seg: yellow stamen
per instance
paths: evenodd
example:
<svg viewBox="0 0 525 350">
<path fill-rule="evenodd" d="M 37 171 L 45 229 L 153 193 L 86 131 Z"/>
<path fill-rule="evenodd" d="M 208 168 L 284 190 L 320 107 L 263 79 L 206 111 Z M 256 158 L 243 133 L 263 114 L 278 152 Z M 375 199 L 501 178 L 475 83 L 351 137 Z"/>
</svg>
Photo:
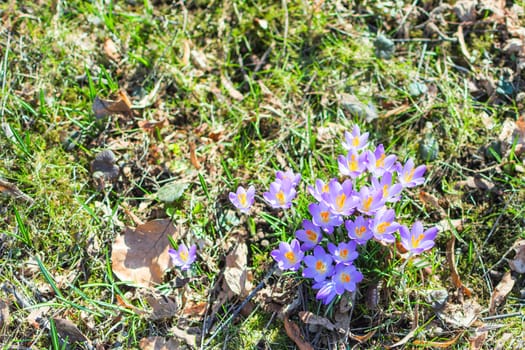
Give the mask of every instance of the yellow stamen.
<svg viewBox="0 0 525 350">
<path fill-rule="evenodd" d="M 415 169 L 413 169 L 409 172 L 411 173 L 406 174 L 404 178 L 405 178 L 405 182 L 410 182 L 412 179 L 414 175 Z"/>
<path fill-rule="evenodd" d="M 358 162 L 355 155 L 351 155 L 351 160 L 352 161 L 348 162 L 348 168 L 352 171 L 357 171 L 358 169 Z"/>
<path fill-rule="evenodd" d="M 241 205 L 241 206 L 245 207 L 247 205 L 247 201 L 246 194 L 244 193 L 240 193 L 238 196 L 239 201 Z"/>
<path fill-rule="evenodd" d="M 377 231 L 382 234 L 383 234 L 390 225 L 390 223 L 388 222 L 384 222 L 382 223 L 377 226 Z"/>
<path fill-rule="evenodd" d="M 329 192 L 329 186 L 330 185 L 326 184 L 322 187 L 322 193 L 326 193 Z"/>
<path fill-rule="evenodd" d="M 383 167 L 384 165 L 384 159 L 386 158 L 386 154 L 383 153 L 380 157 L 380 158 L 376 160 L 376 167 Z"/>
<path fill-rule="evenodd" d="M 312 241 L 317 241 L 317 233 L 311 230 L 306 230 L 306 234 L 309 240 Z"/>
<path fill-rule="evenodd" d="M 360 226 L 355 228 L 355 232 L 356 236 L 360 237 L 365 233 L 366 229 L 366 227 L 364 226 Z"/>
<path fill-rule="evenodd" d="M 329 220 L 330 213 L 328 211 L 324 211 L 320 213 L 321 218 L 323 222 L 328 222 Z"/>
<path fill-rule="evenodd" d="M 285 198 L 284 194 L 282 190 L 280 190 L 276 195 L 277 201 L 278 199 L 279 204 L 283 205 L 287 202 L 285 202 Z"/>
<path fill-rule="evenodd" d="M 188 259 L 188 253 L 184 251 L 182 251 L 179 253 L 180 259 L 184 262 L 186 262 Z"/>
<path fill-rule="evenodd" d="M 316 263 L 315 269 L 320 272 L 325 272 L 326 268 L 326 266 L 322 261 L 318 260 Z"/>
<path fill-rule="evenodd" d="M 373 199 L 373 197 L 369 197 L 364 201 L 363 208 L 366 212 L 367 211 L 370 209 Z"/>
<path fill-rule="evenodd" d="M 346 283 L 350 282 L 351 278 L 347 273 L 342 273 L 340 276 L 340 280 L 345 283 Z"/>
<path fill-rule="evenodd" d="M 284 253 L 285 258 L 291 263 L 294 263 L 296 259 L 295 253 L 291 251 Z"/>
<path fill-rule="evenodd" d="M 343 207 L 344 207 L 346 199 L 346 195 L 344 193 L 338 196 L 337 195 L 336 202 L 337 206 L 340 211 Z"/>
<path fill-rule="evenodd" d="M 353 146 L 356 147 L 359 145 L 360 141 L 359 137 L 355 137 L 352 142 Z"/>
<path fill-rule="evenodd" d="M 383 188 L 383 196 L 384 198 L 388 197 L 389 193 L 389 187 L 388 185 L 384 185 Z"/>
<path fill-rule="evenodd" d="M 419 245 L 421 241 L 424 237 L 424 234 L 421 234 L 417 236 L 417 238 L 414 236 L 411 237 L 411 241 L 412 245 L 413 248 L 417 248 Z"/>
<path fill-rule="evenodd" d="M 348 255 L 348 249 L 343 249 L 340 251 L 340 255 L 342 258 L 346 258 Z"/>
</svg>

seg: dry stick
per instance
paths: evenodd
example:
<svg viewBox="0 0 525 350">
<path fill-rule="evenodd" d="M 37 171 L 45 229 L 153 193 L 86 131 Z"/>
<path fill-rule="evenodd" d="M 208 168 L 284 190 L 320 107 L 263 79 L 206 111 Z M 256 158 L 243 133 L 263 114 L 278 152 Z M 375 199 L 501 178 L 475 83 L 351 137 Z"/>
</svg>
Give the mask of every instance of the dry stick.
<svg viewBox="0 0 525 350">
<path fill-rule="evenodd" d="M 249 301 L 254 297 L 256 293 L 264 287 L 268 280 L 273 274 L 277 269 L 278 264 L 274 264 L 267 273 L 262 280 L 254 289 L 245 299 L 233 312 L 227 319 L 227 320 L 220 325 L 215 331 L 213 335 L 210 338 L 209 337 L 204 345 L 201 341 L 201 350 L 208 346 L 210 343 L 220 332 L 227 324 L 231 323 Z"/>
</svg>

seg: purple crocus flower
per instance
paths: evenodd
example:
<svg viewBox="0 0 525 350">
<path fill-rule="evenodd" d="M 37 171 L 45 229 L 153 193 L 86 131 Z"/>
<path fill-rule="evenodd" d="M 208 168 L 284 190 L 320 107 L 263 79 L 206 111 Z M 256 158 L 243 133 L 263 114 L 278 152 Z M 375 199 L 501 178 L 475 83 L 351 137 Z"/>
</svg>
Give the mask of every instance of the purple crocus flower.
<svg viewBox="0 0 525 350">
<path fill-rule="evenodd" d="M 352 177 L 350 178 L 355 178 L 362 174 L 366 169 L 367 163 L 367 159 L 366 153 L 359 154 L 356 149 L 350 149 L 345 157 L 344 155 L 338 155 L 338 163 L 339 171 L 342 175 Z"/>
<path fill-rule="evenodd" d="M 279 181 L 291 181 L 292 185 L 293 186 L 297 186 L 299 183 L 301 179 L 301 175 L 299 173 L 295 173 L 290 169 L 284 172 L 282 171 L 277 171 L 276 174 L 276 179 Z"/>
<path fill-rule="evenodd" d="M 333 259 L 331 255 L 326 253 L 324 249 L 320 246 L 316 246 L 314 250 L 313 255 L 305 256 L 303 260 L 307 267 L 303 271 L 302 275 L 307 278 L 311 278 L 318 282 L 325 280 L 327 276 L 328 277 L 332 275 L 333 269 Z"/>
<path fill-rule="evenodd" d="M 243 213 L 248 213 L 250 209 L 254 202 L 255 189 L 254 186 L 250 186 L 246 191 L 241 185 L 237 189 L 236 193 L 232 192 L 229 193 L 229 198 L 233 205 Z"/>
<path fill-rule="evenodd" d="M 322 194 L 322 198 L 327 205 L 331 208 L 332 213 L 345 216 L 353 213 L 357 204 L 358 204 L 359 199 L 354 195 L 352 182 L 349 178 L 341 184 L 337 181 L 331 181 L 329 184 L 329 191 Z"/>
<path fill-rule="evenodd" d="M 316 295 L 316 298 L 320 300 L 326 305 L 330 303 L 334 298 L 336 295 L 335 284 L 330 278 L 329 280 L 326 280 L 319 282 L 316 283 L 311 287 L 315 289 L 319 289 L 319 290 Z"/>
<path fill-rule="evenodd" d="M 325 183 L 323 180 L 319 179 L 318 178 L 315 182 L 314 186 L 309 186 L 307 187 L 308 191 L 316 200 L 320 202 L 324 200 L 322 197 L 323 193 L 327 193 L 329 190 L 329 183 Z M 337 181 L 337 179 L 333 179 L 329 182 L 336 181 Z"/>
<path fill-rule="evenodd" d="M 313 248 L 318 245 L 322 238 L 322 234 L 319 227 L 315 225 L 309 220 L 303 220 L 302 225 L 303 223 L 303 229 L 295 231 L 295 235 L 297 239 L 303 242 L 300 248 L 304 251 L 309 250 Z"/>
<path fill-rule="evenodd" d="M 181 243 L 176 251 L 171 248 L 167 251 L 174 265 L 180 267 L 182 271 L 189 269 L 191 265 L 196 259 L 196 246 L 192 245 L 188 250 L 187 246 L 183 243 Z"/>
<path fill-rule="evenodd" d="M 362 273 L 358 271 L 354 265 L 348 265 L 340 263 L 335 266 L 335 271 L 332 280 L 335 284 L 335 290 L 336 294 L 341 295 L 346 291 L 353 292 L 357 289 L 357 283 L 361 282 L 363 278 Z"/>
<path fill-rule="evenodd" d="M 331 234 L 336 226 L 340 226 L 343 222 L 343 220 L 340 215 L 335 214 L 331 212 L 330 208 L 324 201 L 319 203 L 311 203 L 308 207 L 310 213 L 312 217 L 312 222 L 316 225 L 322 228 L 327 233 Z"/>
<path fill-rule="evenodd" d="M 407 187 L 409 188 L 417 186 L 423 184 L 425 180 L 423 176 L 426 170 L 426 165 L 421 165 L 414 169 L 414 163 L 412 159 L 409 159 L 398 173 L 398 181 L 403 187 Z"/>
<path fill-rule="evenodd" d="M 345 130 L 345 141 L 341 143 L 346 150 L 352 150 L 350 149 L 360 150 L 366 147 L 368 142 L 369 132 L 362 134 L 358 125 L 354 125 L 351 133 Z"/>
<path fill-rule="evenodd" d="M 382 242 L 389 243 L 395 243 L 395 238 L 393 234 L 401 226 L 395 221 L 395 211 L 392 209 L 387 209 L 383 208 L 376 213 L 374 217 L 370 219 L 369 227 L 373 234 L 375 239 Z"/>
<path fill-rule="evenodd" d="M 383 198 L 386 202 L 397 202 L 400 198 L 400 194 L 404 187 L 399 183 L 394 183 L 394 185 L 392 181 L 393 177 L 391 172 L 385 172 L 379 181 L 376 177 L 371 177 L 371 188 L 375 190 L 381 190 Z"/>
<path fill-rule="evenodd" d="M 375 152 L 369 151 L 366 152 L 367 158 L 367 167 L 370 172 L 373 176 L 378 177 L 382 176 L 385 172 L 389 171 L 393 171 L 394 166 L 397 158 L 395 155 L 386 155 L 385 153 L 384 146 L 381 144 L 376 147 Z"/>
<path fill-rule="evenodd" d="M 293 239 L 290 244 L 285 242 L 281 242 L 278 249 L 273 250 L 270 254 L 273 258 L 277 261 L 279 269 L 284 270 L 290 270 L 295 271 L 299 269 L 302 260 L 304 256 L 304 252 L 300 248 L 300 243 L 295 239 Z"/>
<path fill-rule="evenodd" d="M 347 243 L 345 242 L 338 243 L 340 244 L 336 246 L 336 245 L 332 243 L 328 243 L 328 250 L 332 255 L 336 263 L 341 263 L 348 264 L 355 260 L 359 255 L 356 249 L 356 245 L 357 245 L 355 241 L 351 241 Z"/>
<path fill-rule="evenodd" d="M 271 182 L 269 192 L 264 192 L 263 195 L 264 199 L 274 208 L 278 208 L 287 209 L 291 207 L 292 201 L 296 195 L 296 191 L 291 181 L 289 180 L 283 180 L 279 181 Z"/>
<path fill-rule="evenodd" d="M 362 186 L 360 190 L 357 195 L 359 199 L 358 205 L 357 206 L 357 210 L 362 213 L 368 215 L 374 215 L 377 211 L 383 207 L 385 203 L 385 199 L 383 197 L 383 192 L 380 190 L 375 190 L 366 186 Z"/>
<path fill-rule="evenodd" d="M 399 227 L 400 233 L 401 243 L 405 249 L 411 253 L 412 255 L 416 255 L 421 253 L 432 248 L 435 244 L 434 241 L 439 230 L 435 227 L 431 228 L 425 231 L 421 222 L 417 220 L 413 225 L 410 231 L 407 227 L 403 226 Z"/>
<path fill-rule="evenodd" d="M 357 216 L 354 221 L 348 220 L 344 223 L 348 233 L 349 238 L 353 239 L 357 244 L 361 245 L 366 244 L 368 240 L 369 240 L 373 237 L 373 233 L 369 228 L 369 219 L 362 216 Z"/>
</svg>

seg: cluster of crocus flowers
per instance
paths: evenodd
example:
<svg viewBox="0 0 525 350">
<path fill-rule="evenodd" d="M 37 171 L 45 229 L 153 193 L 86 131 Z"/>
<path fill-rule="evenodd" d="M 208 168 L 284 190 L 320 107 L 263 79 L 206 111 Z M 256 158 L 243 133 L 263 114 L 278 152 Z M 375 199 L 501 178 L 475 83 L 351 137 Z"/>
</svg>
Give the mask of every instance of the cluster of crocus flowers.
<svg viewBox="0 0 525 350">
<path fill-rule="evenodd" d="M 326 304 L 345 292 L 354 292 L 364 277 L 354 264 L 359 254 L 359 247 L 367 244 L 372 239 L 386 245 L 394 243 L 399 237 L 400 242 L 410 255 L 416 255 L 432 248 L 437 234 L 436 227 L 425 231 L 421 222 L 416 222 L 410 229 L 396 221 L 396 214 L 391 205 L 400 200 L 402 190 L 423 184 L 426 167 L 422 165 L 416 167 L 412 159 L 403 164 L 398 161 L 396 156 L 386 154 L 383 145 L 379 145 L 373 150 L 369 149 L 368 133 L 362 133 L 356 124 L 350 132 L 346 132 L 343 143 L 346 154 L 340 155 L 337 160 L 341 177 L 328 180 L 316 179 L 313 185 L 308 187 L 308 191 L 315 200 L 307 206 L 311 218 L 303 220 L 301 229 L 295 231 L 295 237 L 290 243 L 282 242 L 270 253 L 282 270 L 302 271 L 302 276 L 314 280 L 313 288 L 317 290 L 316 298 Z M 300 180 L 300 175 L 289 170 L 285 172 L 277 171 L 275 181 L 271 183 L 269 191 L 263 194 L 264 199 L 274 208 L 289 209 L 297 194 L 296 187 Z M 246 210 L 246 205 L 241 205 L 237 193 L 243 188 L 239 188 L 236 194 L 230 193 L 230 198 L 233 204 L 242 211 Z"/>
</svg>

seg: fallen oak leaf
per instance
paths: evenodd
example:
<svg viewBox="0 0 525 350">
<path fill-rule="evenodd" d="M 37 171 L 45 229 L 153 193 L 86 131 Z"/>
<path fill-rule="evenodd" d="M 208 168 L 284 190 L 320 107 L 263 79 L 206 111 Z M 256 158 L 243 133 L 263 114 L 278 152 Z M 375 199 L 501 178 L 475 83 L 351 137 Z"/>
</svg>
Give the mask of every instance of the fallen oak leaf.
<svg viewBox="0 0 525 350">
<path fill-rule="evenodd" d="M 174 336 L 185 341 L 187 345 L 192 346 L 190 347 L 196 348 L 197 344 L 197 337 L 195 334 L 191 334 L 185 330 L 183 330 L 177 327 L 174 327 L 170 329 Z"/>
<path fill-rule="evenodd" d="M 54 323 L 57 331 L 61 338 L 67 339 L 69 343 L 82 342 L 86 342 L 90 343 L 86 337 L 77 327 L 74 323 L 69 320 L 65 319 L 57 318 L 51 318 Z"/>
<path fill-rule="evenodd" d="M 240 243 L 235 248 L 226 258 L 226 265 L 224 273 L 224 278 L 229 289 L 236 295 L 241 296 L 245 296 L 253 287 L 248 278 L 247 262 L 248 248 L 245 243 Z"/>
<path fill-rule="evenodd" d="M 313 325 L 318 325 L 323 327 L 329 330 L 333 330 L 336 328 L 335 326 L 331 321 L 324 317 L 316 315 L 314 313 L 306 311 L 301 311 L 300 313 L 299 311 L 299 316 L 302 322 L 306 324 Z"/>
<path fill-rule="evenodd" d="M 120 55 L 116 46 L 113 40 L 109 38 L 107 38 L 104 42 L 103 47 L 104 53 L 105 53 L 107 57 L 116 62 L 120 61 L 121 56 Z"/>
<path fill-rule="evenodd" d="M 489 315 L 494 315 L 496 311 L 496 307 L 500 306 L 504 301 L 512 289 L 515 283 L 515 279 L 512 276 L 510 271 L 507 271 L 501 280 L 495 288 L 492 294 L 489 309 Z"/>
<path fill-rule="evenodd" d="M 516 253 L 514 259 L 510 260 L 508 260 L 510 266 L 513 271 L 520 273 L 525 273 L 525 240 L 519 240 L 513 245 L 512 250 L 513 248 Z"/>
<path fill-rule="evenodd" d="M 285 315 L 284 320 L 284 325 L 286 333 L 291 340 L 296 344 L 299 349 L 300 350 L 314 350 L 313 346 L 304 340 L 298 325 L 291 321 L 289 319 L 287 315 Z"/>
<path fill-rule="evenodd" d="M 131 107 L 131 103 L 126 93 L 122 90 L 119 91 L 119 97 L 116 101 L 100 99 L 97 95 L 93 102 L 92 109 L 97 119 L 103 118 L 115 114 L 121 114 L 130 117 L 133 113 Z"/>
<path fill-rule="evenodd" d="M 478 350 L 482 349 L 483 345 L 484 344 L 486 340 L 488 335 L 488 331 L 486 330 L 481 330 L 480 328 L 476 329 L 475 336 L 470 338 L 469 340 L 470 348 L 472 350 Z"/>
<path fill-rule="evenodd" d="M 180 349 L 180 344 L 176 339 L 170 338 L 166 340 L 165 338 L 158 336 L 152 336 L 154 337 L 141 338 L 139 345 L 140 350 L 175 350 Z"/>
<path fill-rule="evenodd" d="M 112 246 L 112 252 L 111 256 L 113 273 L 121 280 L 125 282 L 131 282 L 136 285 L 144 287 L 150 287 L 162 282 L 164 272 L 170 267 L 171 259 L 168 253 L 170 246 L 170 242 L 168 236 L 175 240 L 176 236 L 175 228 L 169 219 L 160 219 L 151 221 L 133 228 L 127 227 L 125 233 L 117 237 Z"/>
<path fill-rule="evenodd" d="M 173 299 L 163 295 L 159 295 L 155 293 L 156 294 L 147 294 L 145 298 L 152 309 L 151 313 L 149 315 L 149 319 L 154 320 L 161 320 L 170 318 L 176 315 L 178 308 L 177 304 Z"/>
</svg>

